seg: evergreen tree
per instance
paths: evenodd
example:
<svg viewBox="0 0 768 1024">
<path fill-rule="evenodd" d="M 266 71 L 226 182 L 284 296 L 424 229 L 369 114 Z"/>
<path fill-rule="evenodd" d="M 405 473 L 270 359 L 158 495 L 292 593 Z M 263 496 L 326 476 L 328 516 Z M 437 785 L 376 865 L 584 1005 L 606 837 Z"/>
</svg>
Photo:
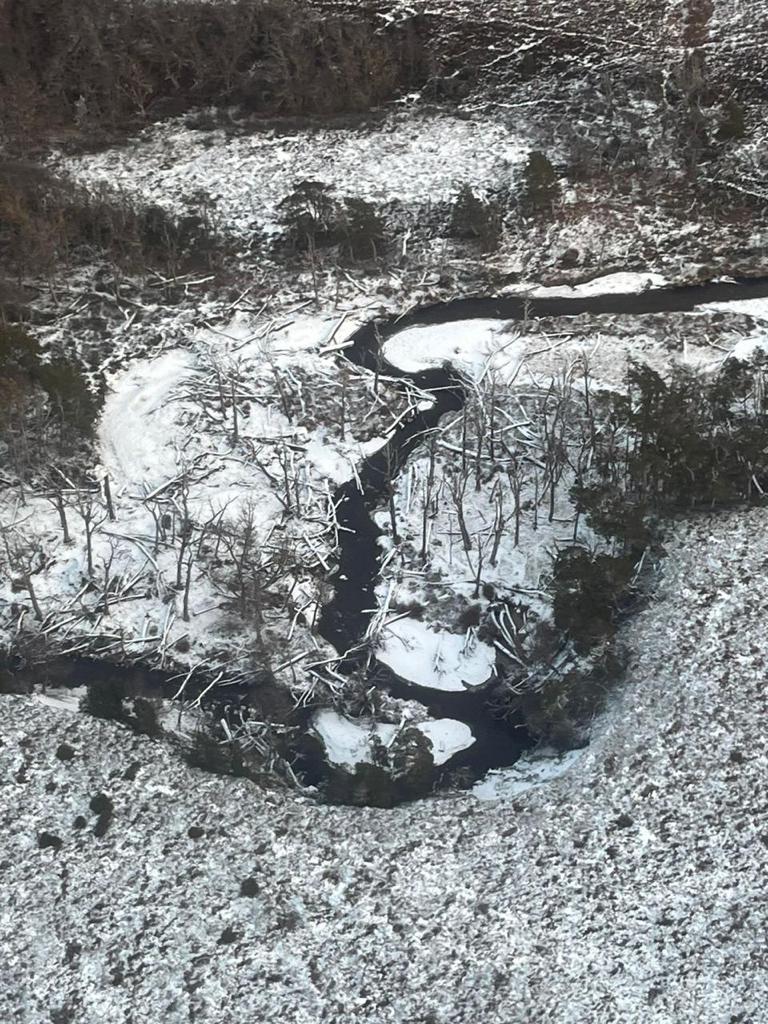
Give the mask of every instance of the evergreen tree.
<svg viewBox="0 0 768 1024">
<path fill-rule="evenodd" d="M 520 196 L 520 207 L 524 216 L 539 216 L 551 213 L 555 202 L 559 194 L 559 187 L 556 174 L 552 164 L 545 154 L 539 151 L 534 151 L 530 154 L 523 172 L 523 181 Z"/>
</svg>

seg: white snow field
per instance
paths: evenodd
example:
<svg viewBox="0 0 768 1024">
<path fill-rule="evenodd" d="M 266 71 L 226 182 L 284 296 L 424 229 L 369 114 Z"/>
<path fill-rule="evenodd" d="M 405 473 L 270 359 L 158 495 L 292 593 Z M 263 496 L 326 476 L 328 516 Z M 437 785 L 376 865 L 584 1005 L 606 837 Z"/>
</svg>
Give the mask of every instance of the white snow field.
<svg viewBox="0 0 768 1024">
<path fill-rule="evenodd" d="M 0 1019 L 18 1024 L 69 1020 L 78 1024 L 280 1022 L 295 1024 L 533 1024 L 717 1024 L 764 1021 L 767 1000 L 765 862 L 768 839 L 765 658 L 766 649 L 768 518 L 758 509 L 679 525 L 670 536 L 661 592 L 624 633 L 636 654 L 627 683 L 595 728 L 592 744 L 559 779 L 486 802 L 466 794 L 384 810 L 320 806 L 291 794 L 189 769 L 171 749 L 116 726 L 16 696 L 0 702 L 3 855 L 0 894 Z M 104 837 L 94 837 L 91 799 L 102 792 L 114 803 L 114 817 Z M 60 851 L 37 846 L 43 831 L 62 840 Z M 55 756 L 62 741 L 74 748 L 69 762 Z"/>
<path fill-rule="evenodd" d="M 175 214 L 205 211 L 212 224 L 245 241 L 256 231 L 280 231 L 278 205 L 301 180 L 320 181 L 337 189 L 340 196 L 350 195 L 370 202 L 424 205 L 455 197 L 464 182 L 480 189 L 511 183 L 530 151 L 530 143 L 500 121 L 483 117 L 458 117 L 447 112 L 420 114 L 401 110 L 356 126 L 317 127 L 288 130 L 269 129 L 245 134 L 191 129 L 183 118 L 157 123 L 123 146 L 98 153 L 57 159 L 58 166 L 82 184 L 110 187 L 138 200 L 154 203 Z"/>
</svg>

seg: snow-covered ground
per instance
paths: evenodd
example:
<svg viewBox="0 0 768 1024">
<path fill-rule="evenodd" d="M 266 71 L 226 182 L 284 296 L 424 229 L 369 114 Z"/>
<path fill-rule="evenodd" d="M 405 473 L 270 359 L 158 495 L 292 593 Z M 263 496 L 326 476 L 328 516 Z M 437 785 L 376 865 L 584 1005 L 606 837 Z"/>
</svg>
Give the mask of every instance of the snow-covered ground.
<svg viewBox="0 0 768 1024">
<path fill-rule="evenodd" d="M 465 635 L 435 630 L 425 623 L 413 618 L 401 618 L 387 624 L 382 630 L 376 654 L 378 660 L 387 665 L 402 678 L 432 689 L 457 692 L 484 684 L 492 677 L 495 665 L 495 649 L 479 640 L 470 631 Z"/>
<path fill-rule="evenodd" d="M 35 574 L 35 589 L 51 639 L 68 638 L 65 645 L 75 650 L 88 637 L 107 637 L 112 657 L 140 653 L 153 663 L 199 666 L 212 658 L 230 673 L 252 658 L 253 624 L 234 625 L 228 584 L 213 569 L 219 528 L 239 530 L 246 516 L 252 523 L 254 549 L 269 549 L 275 536 L 292 538 L 295 559 L 276 584 L 287 597 L 283 611 L 267 629 L 279 661 L 295 683 L 294 660 L 322 660 L 334 653 L 312 631 L 322 583 L 333 562 L 334 542 L 327 517 L 332 488 L 353 476 L 360 461 L 384 442 L 381 437 L 399 418 L 408 404 L 384 384 L 373 397 L 367 378 L 336 368 L 333 351 L 357 325 L 354 317 L 295 316 L 279 321 L 238 313 L 228 323 L 190 331 L 183 348 L 170 347 L 108 376 L 109 389 L 99 421 L 94 480 L 108 477 L 115 519 L 108 519 L 105 500 L 97 494 L 88 505 L 95 523 L 92 539 L 93 572 L 111 592 L 105 603 L 98 588 L 86 588 L 87 537 L 76 494 L 65 496 L 72 544 L 64 544 L 56 508 L 42 497 L 29 496 L 24 503 L 10 490 L 0 502 L 3 526 L 40 545 L 45 564 Z M 196 533 L 186 552 L 191 558 L 189 600 L 183 609 L 180 531 L 188 517 Z M 18 617 L 15 583 L 8 575 L 0 583 L 4 628 L 14 630 Z M 335 406 L 339 373 L 346 373 L 346 426 L 341 426 Z M 237 438 L 232 415 L 232 380 L 238 405 Z"/>
<path fill-rule="evenodd" d="M 539 749 L 466 791 L 386 811 L 323 806 L 298 794 L 186 768 L 172 747 L 77 712 L 77 693 L 0 699 L 0 1019 L 19 1024 L 217 1024 L 236 1020 L 309 1024 L 761 1024 L 766 1018 L 766 649 L 768 518 L 758 508 L 718 517 L 701 516 L 670 528 L 659 593 L 621 632 L 634 656 L 627 679 L 593 727 L 590 747 L 561 756 Z M 763 187 L 765 122 L 757 100 L 749 99 L 747 137 L 701 168 L 689 191 L 705 194 L 709 167 L 722 179 L 712 198 L 688 203 L 680 156 L 658 124 L 674 112 L 675 75 L 665 67 L 663 97 L 627 103 L 640 120 L 633 139 L 656 147 L 646 171 L 626 173 L 621 128 L 596 144 L 619 148 L 609 175 L 571 175 L 569 149 L 535 123 L 536 105 L 468 104 L 461 115 L 424 109 L 410 96 L 399 111 L 332 125 L 237 124 L 225 113 L 169 120 L 106 152 L 54 157 L 53 166 L 98 193 L 201 218 L 214 233 L 237 241 L 238 258 L 200 281 L 142 273 L 134 282 L 90 267 L 50 285 L 52 300 L 32 328 L 52 353 L 70 349 L 109 376 L 94 474 L 110 478 L 116 515 L 94 534 L 94 580 L 85 580 L 83 523 L 71 512 L 72 545 L 63 545 L 56 509 L 41 497 L 0 496 L 1 525 L 41 545 L 45 560 L 34 577 L 48 635 L 74 646 L 98 632 L 104 652 L 193 668 L 203 662 L 253 672 L 256 629 L 236 616 L 202 529 L 251 514 L 257 546 L 302 552 L 276 583 L 279 600 L 264 613 L 272 669 L 300 701 L 322 705 L 312 719 L 333 766 L 367 765 L 410 727 L 422 732 L 439 766 L 474 743 L 469 726 L 379 694 L 381 717 L 335 690 L 316 693 L 297 668 L 331 653 L 312 630 L 335 562 L 329 498 L 417 400 L 336 362 L 333 351 L 362 318 L 473 292 L 576 296 L 635 291 L 664 282 L 763 267 L 767 234 L 755 204 L 728 210 L 728 197 Z M 477 620 L 514 594 L 537 615 L 547 615 L 547 577 L 558 543 L 596 541 L 573 515 L 564 478 L 552 512 L 534 510 L 540 480 L 526 480 L 519 539 L 511 538 L 513 494 L 479 479 L 452 498 L 461 422 L 445 423 L 434 459 L 416 452 L 394 488 L 395 539 L 387 509 L 378 516 L 386 562 L 372 650 L 405 678 L 453 692 L 486 682 L 495 651 L 476 636 Z M 478 390 L 520 388 L 521 402 L 503 406 L 504 431 L 530 430 L 524 403 L 550 386 L 619 387 L 630 357 L 662 370 L 676 362 L 707 368 L 767 346 L 766 301 L 758 300 L 673 315 L 561 319 L 515 325 L 473 322 L 407 330 L 387 341 L 386 356 L 407 371 L 453 363 Z M 268 243 L 279 227 L 279 203 L 307 178 L 388 209 L 392 237 L 376 268 L 279 264 Z M 498 252 L 443 237 L 433 210 L 469 184 L 477 195 L 517 184 L 527 155 L 543 146 L 553 159 L 562 191 L 554 216 L 522 220 L 511 204 Z M 632 0 L 618 22 L 627 44 L 584 107 L 551 96 L 559 124 L 589 130 L 592 98 L 620 112 L 622 84 L 613 98 L 610 73 L 622 64 L 641 70 L 648 26 L 678 55 L 679 14 L 709 15 L 709 4 L 670 5 L 663 14 Z M 505 39 L 479 51 L 491 76 L 528 60 L 546 41 L 523 0 L 513 11 L 481 8 Z M 715 0 L 707 74 L 762 39 L 760 2 Z M 21 580 L 0 579 L 2 626 L 35 630 Z M 590 7 L 548 3 L 541 9 L 581 53 Z M 452 51 L 478 48 L 464 0 L 440 0 L 460 17 Z M 205 282 L 248 274 L 249 291 L 211 299 Z M 602 5 L 599 40 L 614 51 L 616 11 Z M 195 524 L 194 560 L 178 541 L 188 513 Z M 607 268 L 621 271 L 572 288 L 562 283 Z M 378 13 L 413 17 L 413 5 L 397 2 Z M 469 544 L 460 535 L 456 501 L 463 501 Z M 462 89 L 460 56 L 455 75 L 435 85 Z M 192 582 L 187 609 L 178 570 Z M 506 517 L 498 549 L 493 530 Z"/>
<path fill-rule="evenodd" d="M 50 503 L 33 497 L 25 507 L 7 495 L 2 520 L 41 540 L 47 565 L 34 579 L 43 610 L 75 647 L 78 634 L 103 633 L 112 655 L 122 650 L 191 666 L 212 654 L 230 664 L 251 655 L 202 560 L 192 566 L 188 621 L 182 617 L 183 594 L 176 589 L 178 544 L 158 545 L 151 495 L 157 493 L 164 503 L 153 508 L 179 517 L 179 479 L 187 471 L 193 481 L 186 501 L 197 524 L 223 516 L 233 522 L 246 506 L 257 510 L 258 537 L 263 540 L 285 512 L 279 496 L 286 443 L 304 495 L 313 499 L 290 526 L 318 574 L 298 572 L 293 596 L 271 627 L 278 648 L 291 638 L 273 667 L 282 666 L 295 686 L 294 658 L 321 659 L 331 654 L 309 629 L 322 602 L 319 586 L 333 564 L 331 540 L 315 512 L 326 505 L 329 489 L 352 476 L 361 459 L 378 447 L 411 402 L 390 388 L 374 396 L 369 375 L 339 365 L 334 354 L 358 323 L 374 312 L 361 306 L 322 316 L 305 310 L 284 315 L 242 311 L 214 317 L 209 309 L 203 325 L 182 308 L 157 355 L 138 360 L 109 375 L 109 390 L 100 423 L 97 474 L 110 476 L 117 521 L 102 523 L 94 536 L 95 571 L 121 578 L 108 613 L 94 624 L 92 614 L 103 610 L 98 593 L 82 593 L 85 540 L 79 516 L 69 513 L 74 544 L 63 545 L 56 511 Z M 629 355 L 662 369 L 678 358 L 693 365 L 716 366 L 732 346 L 741 355 L 764 343 L 764 299 L 699 309 L 693 314 L 633 318 L 581 317 L 525 325 L 480 320 L 406 329 L 386 342 L 387 358 L 409 370 L 449 361 L 484 388 L 495 379 L 506 387 L 539 387 L 586 361 L 594 380 L 613 386 L 621 382 Z M 429 516 L 430 579 L 417 555 L 422 540 L 424 488 L 430 471 L 428 457 L 415 454 L 396 484 L 395 502 L 402 544 L 390 549 L 379 599 L 396 606 L 414 601 L 428 608 L 425 623 L 392 614 L 381 655 L 407 678 L 454 689 L 487 680 L 488 655 L 479 670 L 457 662 L 446 672 L 446 651 L 467 644 L 466 628 L 457 622 L 469 603 L 489 604 L 477 586 L 477 550 L 463 551 L 448 483 L 461 425 L 455 422 L 438 451 L 440 510 Z M 511 537 L 509 495 L 503 511 L 508 523 L 493 563 L 490 538 L 498 506 L 487 487 L 465 491 L 467 525 L 472 538 L 485 546 L 481 577 L 502 595 L 517 587 L 541 614 L 538 589 L 558 543 L 573 533 L 566 487 L 561 488 L 554 520 L 524 510 L 519 545 Z M 233 443 L 231 413 L 222 412 L 215 380 L 233 373 L 238 378 L 239 440 Z M 16 628 L 19 593 L 7 577 L 0 585 L 7 626 Z M 603 278 L 604 290 L 627 291 L 646 286 L 644 274 Z M 293 422 L 287 420 L 275 381 L 277 371 L 290 387 Z M 339 375 L 347 373 L 346 427 L 342 438 Z M 402 632 L 411 629 L 438 643 L 403 643 Z M 384 509 L 376 518 L 388 533 L 389 516 Z M 600 291 L 600 281 L 588 284 L 589 292 Z"/>
<path fill-rule="evenodd" d="M 585 297 L 612 294 L 636 294 L 654 287 L 662 288 L 669 282 L 663 275 L 652 272 L 644 273 L 623 271 L 597 276 L 589 281 L 570 286 L 542 286 L 532 289 L 530 293 L 532 297 L 540 298 L 553 297 Z"/>
<path fill-rule="evenodd" d="M 485 777 L 473 786 L 472 793 L 476 798 L 485 801 L 509 799 L 538 786 L 544 786 L 565 773 L 579 770 L 579 763 L 583 753 L 580 749 L 564 752 L 558 752 L 553 749 L 541 748 L 529 753 L 524 753 L 514 765 L 508 768 L 490 770 Z"/>
<path fill-rule="evenodd" d="M 521 361 L 522 345 L 518 337 L 517 325 L 501 320 L 477 320 L 418 326 L 404 329 L 385 341 L 382 347 L 384 356 L 391 364 L 408 373 L 414 373 L 434 367 L 450 365 L 473 377 L 480 377 L 487 372 L 497 373 L 506 383 L 514 380 Z"/>
<path fill-rule="evenodd" d="M 104 152 L 60 159 L 58 165 L 80 183 L 117 189 L 128 196 L 159 205 L 173 214 L 204 213 L 213 225 L 245 241 L 255 232 L 279 230 L 278 204 L 303 180 L 320 181 L 336 189 L 339 196 L 351 196 L 381 205 L 397 200 L 406 206 L 422 206 L 454 198 L 464 182 L 481 189 L 513 183 L 530 150 L 530 143 L 499 120 L 442 113 L 419 114 L 405 111 L 389 113 L 353 128 L 320 126 L 293 130 L 272 128 L 248 133 L 194 130 L 183 119 L 161 122 L 147 129 L 137 140 Z"/>
<path fill-rule="evenodd" d="M 627 684 L 595 728 L 592 743 L 560 777 L 500 800 L 482 801 L 468 794 L 386 810 L 319 806 L 298 797 L 186 768 L 170 749 L 110 724 L 14 697 L 0 701 L 0 758 L 3 883 L 0 893 L 0 1017 L 18 1024 L 68 1020 L 81 1024 L 252 1020 L 360 1024 L 549 1022 L 559 1024 L 719 1024 L 763 1021 L 768 992 L 765 967 L 766 717 L 764 674 L 768 531 L 764 509 L 681 524 L 670 538 L 660 594 L 623 633 L 635 653 Z M 102 838 L 95 837 L 92 799 L 103 792 L 114 804 L 114 816 Z M 42 832 L 61 839 L 61 850 L 37 848 Z"/>
<path fill-rule="evenodd" d="M 327 709 L 317 712 L 313 717 L 313 728 L 323 743 L 328 761 L 332 764 L 352 769 L 361 764 L 374 762 L 375 746 L 391 747 L 400 732 L 410 724 L 406 716 L 398 723 L 387 723 L 349 719 L 335 711 Z M 472 731 L 465 723 L 449 719 L 432 719 L 413 722 L 413 728 L 421 732 L 428 741 L 431 749 L 433 762 L 437 766 L 443 765 L 456 754 L 470 747 L 475 741 Z"/>
</svg>

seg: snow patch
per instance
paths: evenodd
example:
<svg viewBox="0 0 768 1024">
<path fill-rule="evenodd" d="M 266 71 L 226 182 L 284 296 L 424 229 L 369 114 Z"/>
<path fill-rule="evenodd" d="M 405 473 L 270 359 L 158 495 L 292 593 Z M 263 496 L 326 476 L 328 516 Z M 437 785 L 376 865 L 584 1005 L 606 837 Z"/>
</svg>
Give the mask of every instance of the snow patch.
<svg viewBox="0 0 768 1024">
<path fill-rule="evenodd" d="M 386 746 L 390 743 L 398 730 L 398 725 L 383 723 L 363 723 L 351 720 L 333 710 L 319 710 L 313 718 L 313 726 L 323 743 L 328 761 L 333 764 L 354 768 L 360 763 L 373 763 L 374 739 Z"/>
<path fill-rule="evenodd" d="M 58 711 L 64 711 L 75 714 L 79 713 L 81 699 L 87 695 L 87 687 L 83 686 L 69 689 L 50 690 L 44 693 L 40 692 L 31 695 L 32 700 L 36 703 Z"/>
<path fill-rule="evenodd" d="M 437 690 L 457 692 L 486 683 L 495 671 L 495 649 L 480 641 L 470 632 L 465 635 L 433 630 L 428 624 L 412 618 L 403 618 L 383 627 L 381 644 L 376 653 L 376 658 L 404 679 Z"/>
<path fill-rule="evenodd" d="M 719 302 L 704 304 L 698 307 L 699 310 L 707 310 L 747 315 L 759 320 L 768 321 L 768 298 L 753 298 L 723 302 Z"/>
<path fill-rule="evenodd" d="M 195 358 L 188 350 L 174 349 L 154 358 L 137 361 L 111 381 L 112 389 L 106 399 L 98 428 L 104 463 L 113 479 L 139 489 L 142 482 L 152 489 L 174 476 L 177 470 L 176 449 L 173 442 L 181 440 L 181 429 L 175 429 L 174 416 L 169 409 L 175 390 L 184 378 L 193 373 Z"/>
<path fill-rule="evenodd" d="M 478 800 L 491 801 L 513 797 L 530 789 L 541 786 L 565 774 L 577 763 L 583 752 L 582 749 L 559 753 L 548 747 L 528 754 L 524 754 L 512 767 L 489 771 L 485 777 L 472 788 L 471 792 Z"/>
<path fill-rule="evenodd" d="M 415 727 L 431 742 L 433 762 L 438 766 L 444 764 L 456 754 L 470 747 L 475 742 L 475 738 L 469 726 L 462 722 L 452 719 L 439 719 L 420 723 Z"/>
<path fill-rule="evenodd" d="M 758 337 L 751 337 L 745 338 L 736 343 L 730 353 L 730 357 L 740 361 L 746 362 L 753 358 L 756 354 L 768 352 L 768 336 L 763 335 Z M 768 308 L 765 316 L 768 318 Z"/>
<path fill-rule="evenodd" d="M 613 274 L 606 275 L 572 286 L 539 286 L 526 293 L 535 298 L 560 297 L 591 297 L 612 294 L 638 294 L 653 288 L 661 288 L 670 283 L 662 274 L 647 272 L 618 272 Z"/>
<path fill-rule="evenodd" d="M 326 709 L 316 712 L 313 719 L 313 728 L 323 743 L 328 761 L 332 764 L 352 768 L 360 764 L 374 764 L 374 749 L 378 743 L 388 748 L 408 723 L 394 724 L 350 719 L 333 710 Z M 445 718 L 415 723 L 413 727 L 422 733 L 430 743 L 433 761 L 436 766 L 443 765 L 459 752 L 469 748 L 476 740 L 469 726 L 462 722 Z"/>
<path fill-rule="evenodd" d="M 473 319 L 436 325 L 427 325 L 407 328 L 387 340 L 383 346 L 384 357 L 393 365 L 406 372 L 414 373 L 449 363 L 476 379 L 480 379 L 489 371 L 493 371 L 506 381 L 511 381 L 516 376 L 524 354 L 525 347 L 518 334 L 511 330 L 509 321 L 492 319 Z"/>
</svg>

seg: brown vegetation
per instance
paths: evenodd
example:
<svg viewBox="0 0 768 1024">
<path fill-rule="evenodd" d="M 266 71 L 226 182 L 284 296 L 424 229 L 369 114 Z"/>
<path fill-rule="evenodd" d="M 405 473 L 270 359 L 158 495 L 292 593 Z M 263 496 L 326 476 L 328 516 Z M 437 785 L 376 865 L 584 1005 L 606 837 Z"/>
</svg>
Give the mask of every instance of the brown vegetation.
<svg viewBox="0 0 768 1024">
<path fill-rule="evenodd" d="M 182 263 L 207 267 L 214 251 L 220 254 L 224 243 L 216 235 L 204 209 L 198 214 L 175 219 L 155 205 L 139 207 L 118 193 L 101 190 L 91 191 L 30 162 L 0 158 L 0 273 L 20 283 L 26 275 L 47 274 L 60 261 L 68 261 L 82 250 L 103 253 L 116 263 L 127 268 L 157 266 L 176 271 Z"/>
<path fill-rule="evenodd" d="M 237 103 L 261 114 L 328 114 L 368 108 L 423 82 L 428 73 L 425 57 L 410 20 L 389 29 L 375 16 L 334 17 L 282 0 L 234 0 L 214 5 L 200 0 L 165 0 L 136 4 L 123 0 L 0 0 L 0 65 L 0 105 L 5 111 L 6 130 L 27 133 L 42 122 L 64 126 L 97 121 L 100 129 L 121 125 L 148 115 L 175 113 L 206 103 Z"/>
</svg>

